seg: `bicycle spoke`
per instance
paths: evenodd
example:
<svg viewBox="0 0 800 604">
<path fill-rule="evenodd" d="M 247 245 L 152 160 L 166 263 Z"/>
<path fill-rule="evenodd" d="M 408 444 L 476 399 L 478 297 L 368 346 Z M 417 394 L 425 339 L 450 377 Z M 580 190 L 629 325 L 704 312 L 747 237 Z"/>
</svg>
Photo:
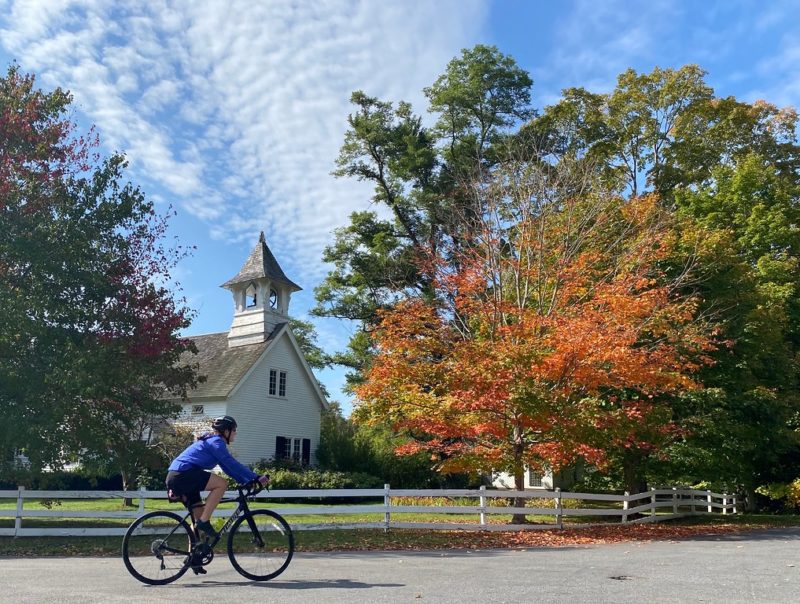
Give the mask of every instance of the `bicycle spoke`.
<svg viewBox="0 0 800 604">
<path fill-rule="evenodd" d="M 234 568 L 244 576 L 254 580 L 268 580 L 280 574 L 288 565 L 292 557 L 294 548 L 294 538 L 290 528 L 284 519 L 277 514 L 267 510 L 257 510 L 237 520 L 228 539 L 228 553 Z"/>
<path fill-rule="evenodd" d="M 185 573 L 192 546 L 192 537 L 189 529 L 180 516 L 170 512 L 154 512 L 141 517 L 131 525 L 123 541 L 123 560 L 130 573 L 140 581 L 151 584 L 164 584 L 175 580 Z"/>
</svg>

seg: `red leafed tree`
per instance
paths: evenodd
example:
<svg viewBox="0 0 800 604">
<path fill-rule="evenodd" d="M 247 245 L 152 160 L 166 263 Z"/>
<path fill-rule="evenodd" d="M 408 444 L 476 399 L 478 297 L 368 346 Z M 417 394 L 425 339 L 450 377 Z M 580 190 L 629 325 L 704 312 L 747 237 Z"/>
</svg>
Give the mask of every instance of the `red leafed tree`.
<svg viewBox="0 0 800 604">
<path fill-rule="evenodd" d="M 688 272 L 669 263 L 675 242 L 666 216 L 653 196 L 625 201 L 597 190 L 592 173 L 565 161 L 558 166 L 508 161 L 494 172 L 490 183 L 473 187 L 475 211 L 464 222 L 464 239 L 450 249 L 421 254 L 423 266 L 434 276 L 436 299 L 410 299 L 383 314 L 378 336 L 379 352 L 363 385 L 357 391 L 360 401 L 355 415 L 365 421 L 389 418 L 396 429 L 412 438 L 400 453 L 429 450 L 442 471 L 508 471 L 521 486 L 525 467 L 559 469 L 581 458 L 601 468 L 610 447 L 656 447 L 674 432 L 669 413 L 669 398 L 683 390 L 699 387 L 690 377 L 713 344 L 708 327 L 696 317 L 696 300 L 681 294 Z"/>
<path fill-rule="evenodd" d="M 148 452 L 148 440 L 154 425 L 177 412 L 175 403 L 197 379 L 191 368 L 176 364 L 181 354 L 193 348 L 178 332 L 189 325 L 190 312 L 167 288 L 171 271 L 186 250 L 164 245 L 166 223 L 138 188 L 123 180 L 125 159 L 117 154 L 104 159 L 97 153 L 98 140 L 92 131 L 83 136 L 70 116 L 71 95 L 59 89 L 47 93 L 36 88 L 34 79 L 13 66 L 0 81 L 0 390 L 2 463 L 14 459 L 14 452 L 26 455 L 33 467 L 56 466 L 73 458 L 123 474 L 126 484 L 133 480 Z"/>
</svg>

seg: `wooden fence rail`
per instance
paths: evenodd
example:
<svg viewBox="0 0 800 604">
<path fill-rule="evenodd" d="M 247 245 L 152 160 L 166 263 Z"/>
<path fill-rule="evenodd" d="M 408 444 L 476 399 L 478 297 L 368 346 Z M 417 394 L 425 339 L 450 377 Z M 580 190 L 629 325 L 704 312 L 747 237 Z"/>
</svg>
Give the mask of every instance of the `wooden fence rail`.
<svg viewBox="0 0 800 604">
<path fill-rule="evenodd" d="M 488 489 L 392 489 L 387 485 L 382 489 L 275 490 L 257 494 L 257 500 L 374 498 L 383 503 L 356 505 L 281 507 L 278 511 L 285 516 L 314 515 L 383 514 L 383 521 L 350 523 L 292 523 L 294 530 L 373 528 L 400 528 L 484 530 L 498 531 L 563 528 L 565 518 L 590 516 L 617 519 L 624 524 L 631 523 L 654 522 L 697 514 L 737 514 L 737 495 L 679 488 L 656 489 L 632 495 L 600 494 L 539 490 L 516 491 Z M 178 505 L 166 503 L 167 491 L 68 491 L 28 490 L 21 486 L 15 490 L 0 490 L 0 500 L 16 500 L 16 506 L 0 510 L 0 520 L 13 518 L 14 528 L 0 526 L 0 536 L 24 537 L 29 536 L 101 536 L 124 535 L 125 527 L 84 528 L 80 527 L 47 528 L 23 526 L 23 520 L 32 518 L 99 519 L 134 519 L 145 513 L 145 501 L 165 499 L 163 509 L 182 510 Z M 138 499 L 138 508 L 127 511 L 87 511 L 63 509 L 25 509 L 25 500 L 118 499 Z M 397 518 L 410 513 L 457 514 L 476 514 L 475 522 L 405 522 Z M 489 515 L 516 514 L 553 516 L 553 523 L 531 524 L 501 524 L 489 522 Z M 397 502 L 398 498 L 448 498 L 476 500 L 474 505 L 419 505 Z M 499 500 L 506 502 L 514 498 L 546 500 L 549 506 L 516 507 L 500 505 Z M 575 501 L 599 502 L 609 507 L 575 507 Z M 229 517 L 233 509 L 217 509 L 215 517 Z M 237 493 L 231 492 L 227 496 L 234 497 Z"/>
</svg>

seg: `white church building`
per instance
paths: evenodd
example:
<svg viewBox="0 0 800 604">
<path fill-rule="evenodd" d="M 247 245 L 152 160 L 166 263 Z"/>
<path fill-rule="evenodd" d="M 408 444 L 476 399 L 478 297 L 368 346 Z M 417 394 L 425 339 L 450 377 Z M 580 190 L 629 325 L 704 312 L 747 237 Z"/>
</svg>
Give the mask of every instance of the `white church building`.
<svg viewBox="0 0 800 604">
<path fill-rule="evenodd" d="M 191 337 L 199 353 L 186 359 L 199 365 L 198 373 L 207 379 L 191 391 L 177 422 L 200 428 L 207 427 L 212 418 L 223 415 L 232 415 L 238 422 L 238 436 L 231 446 L 232 453 L 245 464 L 252 464 L 261 460 L 288 459 L 307 465 L 316 465 L 315 452 L 319 444 L 321 415 L 328 404 L 290 328 L 288 310 L 292 293 L 302 289 L 286 276 L 268 247 L 262 231 L 257 244 L 238 273 L 221 286 L 231 292 L 235 304 L 231 331 Z"/>
</svg>

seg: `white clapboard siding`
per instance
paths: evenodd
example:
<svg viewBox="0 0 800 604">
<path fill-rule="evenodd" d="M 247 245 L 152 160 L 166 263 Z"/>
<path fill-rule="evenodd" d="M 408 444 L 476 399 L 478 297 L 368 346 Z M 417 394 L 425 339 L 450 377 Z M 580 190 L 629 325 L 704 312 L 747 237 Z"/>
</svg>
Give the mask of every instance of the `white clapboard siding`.
<svg viewBox="0 0 800 604">
<path fill-rule="evenodd" d="M 235 457 L 246 464 L 253 464 L 261 460 L 275 458 L 276 436 L 282 436 L 311 439 L 311 464 L 316 465 L 316 450 L 319 443 L 321 407 L 317 393 L 288 335 L 284 333 L 257 362 L 228 400 L 227 413 L 235 417 L 241 427 L 235 441 L 230 448 Z M 269 369 L 287 372 L 286 397 L 268 396 Z"/>
<path fill-rule="evenodd" d="M 563 519 L 570 517 L 608 517 L 624 523 L 656 522 L 694 514 L 723 513 L 737 513 L 736 496 L 688 489 L 661 489 L 633 495 L 597 494 L 551 491 L 511 491 L 488 489 L 446 489 L 440 490 L 392 489 L 386 484 L 383 489 L 350 489 L 282 490 L 263 492 L 256 497 L 259 502 L 292 498 L 320 499 L 333 498 L 383 498 L 383 504 L 353 505 L 309 505 L 304 507 L 280 508 L 279 513 L 288 517 L 303 515 L 334 515 L 383 514 L 383 521 L 346 523 L 293 523 L 294 530 L 306 530 L 367 528 L 400 529 L 404 528 L 458 530 L 534 530 L 563 528 Z M 22 488 L 0 491 L 0 499 L 16 500 L 15 509 L 0 510 L 1 518 L 14 518 L 14 528 L 0 527 L 0 536 L 117 536 L 125 533 L 124 527 L 25 527 L 25 520 L 35 518 L 78 518 L 131 519 L 145 514 L 145 500 L 161 500 L 160 508 L 182 513 L 182 505 L 167 503 L 165 491 L 30 491 Z M 60 506 L 46 510 L 25 510 L 25 501 L 31 499 L 70 500 L 70 499 L 128 498 L 138 500 L 138 510 L 110 511 L 71 511 Z M 521 514 L 553 517 L 553 523 L 515 525 L 487 522 L 492 514 Z M 475 521 L 405 522 L 402 515 L 410 513 L 474 515 Z M 555 507 L 505 507 L 486 503 L 515 498 L 532 500 L 549 499 Z M 565 500 L 608 501 L 613 507 L 599 508 L 562 507 Z M 449 498 L 470 500 L 468 505 L 429 505 L 430 498 Z M 425 498 L 421 505 L 393 503 L 392 498 Z M 224 519 L 233 513 L 233 509 L 218 509 L 214 515 Z M 570 528 L 581 528 L 594 525 L 583 523 Z M 237 492 L 227 492 L 226 498 L 236 497 Z M 670 509 L 673 513 L 657 513 L 660 509 Z M 632 518 L 636 513 L 645 516 Z"/>
</svg>

